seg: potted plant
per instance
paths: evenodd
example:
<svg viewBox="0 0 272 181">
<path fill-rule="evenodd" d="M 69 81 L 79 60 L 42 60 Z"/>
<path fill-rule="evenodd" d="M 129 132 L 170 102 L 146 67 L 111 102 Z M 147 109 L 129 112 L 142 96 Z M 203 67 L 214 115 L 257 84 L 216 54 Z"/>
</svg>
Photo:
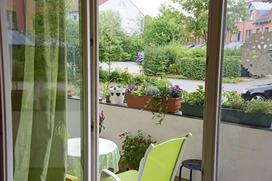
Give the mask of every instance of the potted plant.
<svg viewBox="0 0 272 181">
<path fill-rule="evenodd" d="M 270 128 L 271 127 L 272 115 L 272 101 L 268 100 L 269 101 L 266 101 L 262 99 L 247 101 L 245 101 L 238 95 L 236 91 L 228 91 L 222 95 L 224 96 L 224 97 L 226 101 L 223 104 L 221 116 L 222 121 L 235 123 L 247 125 Z"/>
<path fill-rule="evenodd" d="M 105 126 L 103 125 L 105 118 L 105 114 L 104 116 L 103 109 L 99 115 L 99 134 L 101 134 L 103 129 L 105 129 Z"/>
<path fill-rule="evenodd" d="M 199 117 L 203 117 L 203 110 L 205 95 L 204 89 L 202 85 L 198 85 L 198 89 L 194 92 L 188 93 L 187 91 L 183 91 L 183 100 L 181 103 L 181 110 L 183 115 L 187 115 Z"/>
<path fill-rule="evenodd" d="M 145 138 L 141 131 L 139 130 L 138 129 L 137 135 L 133 137 L 128 134 L 127 132 L 119 135 L 119 136 L 122 141 L 122 145 L 121 160 L 121 164 L 125 165 L 128 169 L 132 169 L 137 170 L 139 169 L 139 165 L 141 160 L 144 156 L 146 150 L 149 146 L 151 143 L 155 143 L 156 142 L 151 140 L 151 136 L 149 135 Z"/>
<path fill-rule="evenodd" d="M 181 98 L 183 90 L 177 85 L 173 86 L 168 80 L 163 79 L 158 81 L 153 84 L 149 83 L 144 83 L 136 90 L 131 91 L 131 93 L 125 93 L 126 102 L 128 107 L 132 107 L 151 110 L 154 116 L 153 117 L 160 117 L 159 124 L 162 122 L 166 112 L 174 113 L 179 111 Z"/>
<path fill-rule="evenodd" d="M 124 100 L 124 98 L 125 88 L 122 88 L 119 84 L 116 88 L 116 85 L 115 87 L 110 89 L 110 99 L 112 104 L 123 104 Z"/>
</svg>

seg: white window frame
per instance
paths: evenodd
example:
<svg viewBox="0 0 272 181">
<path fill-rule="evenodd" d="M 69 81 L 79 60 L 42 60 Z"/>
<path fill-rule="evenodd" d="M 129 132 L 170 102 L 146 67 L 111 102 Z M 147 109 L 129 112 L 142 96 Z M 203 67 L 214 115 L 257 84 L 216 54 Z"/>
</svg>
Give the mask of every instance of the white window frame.
<svg viewBox="0 0 272 181">
<path fill-rule="evenodd" d="M 85 65 L 83 72 L 84 76 L 83 78 L 84 84 L 83 89 L 85 93 L 84 98 L 85 98 L 83 103 L 84 113 L 82 116 L 84 121 L 84 134 L 83 138 L 84 146 L 84 181 L 97 181 L 99 178 L 99 173 L 98 140 L 99 136 L 98 127 L 98 53 L 98 7 L 97 1 L 81 0 L 82 6 L 82 20 L 83 60 Z M 0 159 L 0 180 L 7 181 L 13 180 L 13 155 L 12 142 L 11 95 L 11 86 L 9 68 L 9 60 L 7 32 L 7 21 L 6 0 L 0 1 L 0 52 L 0 87 L 1 91 L 0 94 L 1 128 L 4 128 L 1 130 L 3 137 L 1 138 L 2 147 L 0 147 L 2 153 L 3 160 Z M 94 124 L 94 127 L 90 126 Z"/>
<path fill-rule="evenodd" d="M 209 5 L 208 37 L 207 50 L 206 72 L 205 87 L 205 96 L 204 117 L 203 134 L 202 173 L 202 181 L 214 181 L 218 180 L 218 151 L 219 131 L 220 109 L 221 88 L 222 66 L 224 43 L 224 33 L 225 25 L 224 20 L 225 22 L 226 0 L 210 0 Z"/>
<path fill-rule="evenodd" d="M 0 168 L 1 168 L 0 173 L 0 180 L 7 181 L 13 180 L 13 150 L 12 145 L 13 141 L 12 138 L 11 103 L 11 90 L 9 62 L 8 46 L 7 29 L 8 31 L 7 22 L 7 16 L 6 5 L 5 1 L 0 1 L 0 59 L 0 110 L 1 128 L 0 132 L 2 137 L 0 137 L 1 141 L 0 151 L 1 155 L 0 154 L 1 159 Z"/>
</svg>

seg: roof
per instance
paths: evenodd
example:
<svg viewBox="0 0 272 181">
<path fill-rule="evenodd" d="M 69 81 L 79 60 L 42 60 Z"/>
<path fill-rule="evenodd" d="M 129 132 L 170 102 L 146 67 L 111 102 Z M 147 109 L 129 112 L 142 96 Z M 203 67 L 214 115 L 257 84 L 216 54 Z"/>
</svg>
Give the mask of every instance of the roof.
<svg viewBox="0 0 272 181">
<path fill-rule="evenodd" d="M 231 48 L 237 48 L 241 47 L 244 43 L 242 40 L 242 42 L 240 41 L 238 42 L 232 42 L 226 45 L 225 44 L 225 49 L 226 47 Z"/>
<path fill-rule="evenodd" d="M 99 6 L 103 4 L 109 0 L 99 0 L 98 3 Z"/>
<path fill-rule="evenodd" d="M 263 23 L 267 23 L 271 20 L 272 14 L 272 7 L 270 10 L 265 13 L 265 14 L 258 18 L 257 18 L 253 24 Z"/>
<path fill-rule="evenodd" d="M 9 30 L 8 33 L 8 44 L 11 45 L 34 45 L 34 44 L 31 40 L 27 38 L 26 33 L 28 32 L 21 30 Z M 30 33 L 29 31 L 28 33 Z"/>
<path fill-rule="evenodd" d="M 263 10 L 268 11 L 272 8 L 272 4 L 271 3 L 259 2 L 251 2 L 251 4 L 249 6 L 252 4 L 256 10 Z"/>
</svg>

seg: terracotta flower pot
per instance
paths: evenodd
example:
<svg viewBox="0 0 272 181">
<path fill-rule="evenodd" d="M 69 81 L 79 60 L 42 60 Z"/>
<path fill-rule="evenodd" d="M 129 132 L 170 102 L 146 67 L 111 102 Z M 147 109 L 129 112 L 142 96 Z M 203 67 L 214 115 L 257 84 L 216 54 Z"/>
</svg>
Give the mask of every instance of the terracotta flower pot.
<svg viewBox="0 0 272 181">
<path fill-rule="evenodd" d="M 132 107 L 136 108 L 152 110 L 157 110 L 158 108 L 153 107 L 152 103 L 147 103 L 147 101 L 151 100 L 155 97 L 151 96 L 147 96 L 145 95 L 139 96 L 135 96 L 130 93 L 125 93 L 125 97 L 127 104 L 128 107 Z M 173 113 L 178 112 L 181 106 L 180 102 L 181 102 L 182 99 L 180 98 L 168 98 L 166 112 Z M 166 103 L 166 99 L 164 98 L 162 98 L 161 107 L 164 108 Z"/>
</svg>

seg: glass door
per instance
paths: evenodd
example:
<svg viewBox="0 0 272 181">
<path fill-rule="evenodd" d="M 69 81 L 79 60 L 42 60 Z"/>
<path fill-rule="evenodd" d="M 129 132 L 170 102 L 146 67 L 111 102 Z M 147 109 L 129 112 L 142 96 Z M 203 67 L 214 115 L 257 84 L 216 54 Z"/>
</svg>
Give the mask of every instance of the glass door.
<svg viewBox="0 0 272 181">
<path fill-rule="evenodd" d="M 13 173 L 14 181 L 21 180 L 37 181 L 52 180 L 64 180 L 66 179 L 83 181 L 89 179 L 90 173 L 86 174 L 90 169 L 89 167 L 91 159 L 89 156 L 90 143 L 86 146 L 90 139 L 89 133 L 91 128 L 89 118 L 90 114 L 86 105 L 90 105 L 90 94 L 95 96 L 95 92 L 86 94 L 89 90 L 88 84 L 90 75 L 89 70 L 90 65 L 86 63 L 90 58 L 87 47 L 90 44 L 85 42 L 86 35 L 90 29 L 85 27 L 90 26 L 86 17 L 89 11 L 86 7 L 85 1 L 78 0 L 74 1 L 58 0 L 40 0 L 36 1 L 30 0 L 12 0 L 6 2 L 6 21 L 7 25 L 6 34 L 9 49 L 8 54 L 10 69 L 11 94 L 13 151 Z M 92 118 L 95 123 L 96 114 Z M 96 65 L 93 62 L 91 66 Z M 95 6 L 91 9 L 95 10 Z M 95 62 L 95 58 L 91 61 Z"/>
<path fill-rule="evenodd" d="M 271 166 L 272 159 L 270 152 L 272 145 L 271 141 L 272 137 L 271 121 L 272 111 L 272 87 L 271 83 L 272 65 L 272 42 L 271 21 L 266 21 L 271 18 L 272 4 L 268 2 L 257 1 L 257 0 L 249 2 L 242 0 L 236 1 L 227 1 L 226 16 L 224 33 L 225 35 L 224 49 L 222 49 L 223 57 L 223 65 L 221 105 L 221 115 L 219 143 L 218 180 L 226 180 L 230 181 L 235 180 L 257 180 L 268 181 L 272 179 Z M 231 82 L 225 82 L 223 77 L 232 72 L 236 72 L 236 75 Z"/>
</svg>

